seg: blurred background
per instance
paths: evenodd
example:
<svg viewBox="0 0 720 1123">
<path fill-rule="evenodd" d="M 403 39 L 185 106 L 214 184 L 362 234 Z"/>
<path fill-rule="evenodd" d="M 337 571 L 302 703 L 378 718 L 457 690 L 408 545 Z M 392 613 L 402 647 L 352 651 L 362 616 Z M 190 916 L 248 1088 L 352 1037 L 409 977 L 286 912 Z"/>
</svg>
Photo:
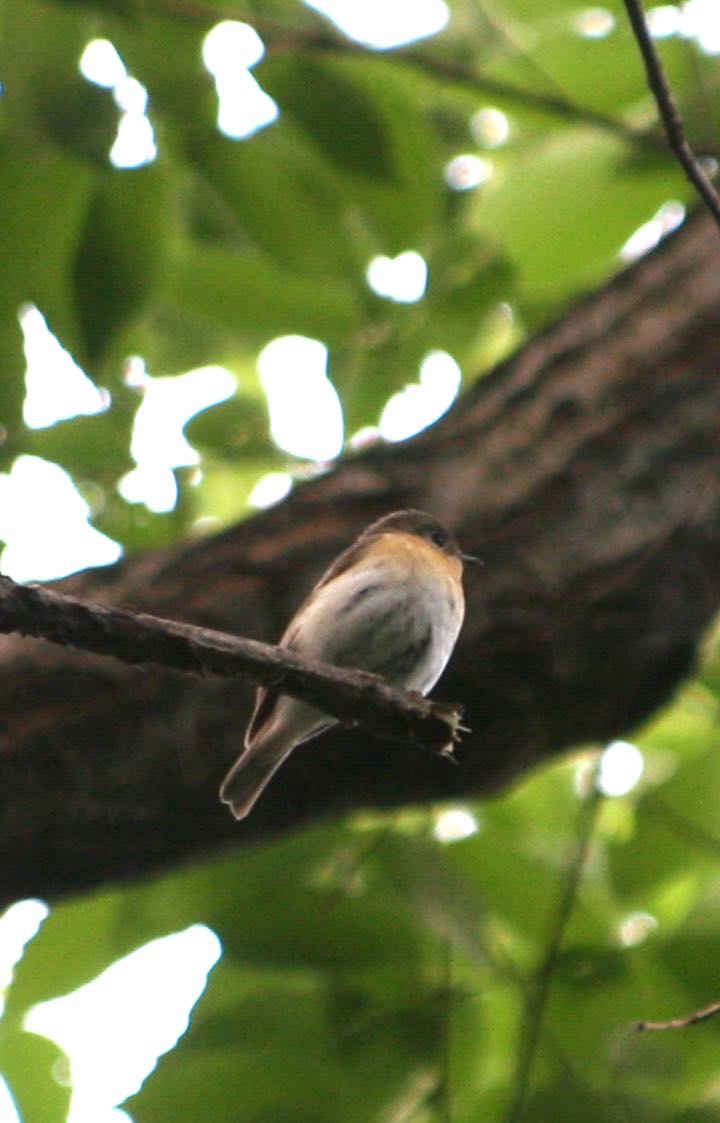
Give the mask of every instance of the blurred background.
<svg viewBox="0 0 720 1123">
<path fill-rule="evenodd" d="M 2 17 L 0 181 L 0 530 L 2 571 L 20 581 L 48 580 L 221 528 L 284 499 L 295 487 L 360 447 L 410 438 L 440 418 L 467 387 L 570 304 L 655 245 L 684 218 L 691 190 L 658 137 L 655 109 L 620 1 L 591 8 L 569 0 L 412 0 L 247 0 L 7 0 Z M 667 708 L 628 740 L 579 751 L 491 802 L 358 815 L 243 853 L 57 905 L 20 900 L 0 918 L 0 950 L 5 996 L 0 1032 L 0 1123 L 154 1123 L 171 1119 L 281 1123 L 458 1123 L 516 1119 L 704 1123 L 720 1118 L 720 1022 L 681 1034 L 639 1036 L 633 1021 L 686 1013 L 715 999 L 720 922 L 718 721 L 720 656 L 711 634 L 700 670 Z M 698 152 L 712 152 L 720 123 L 720 12 L 716 0 L 648 6 L 648 20 Z"/>
</svg>

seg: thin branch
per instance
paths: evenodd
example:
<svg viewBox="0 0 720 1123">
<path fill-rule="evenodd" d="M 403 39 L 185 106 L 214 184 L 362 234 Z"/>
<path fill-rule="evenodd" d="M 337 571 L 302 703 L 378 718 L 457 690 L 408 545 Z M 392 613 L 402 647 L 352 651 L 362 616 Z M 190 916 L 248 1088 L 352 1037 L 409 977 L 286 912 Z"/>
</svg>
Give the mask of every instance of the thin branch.
<svg viewBox="0 0 720 1123">
<path fill-rule="evenodd" d="M 666 133 L 670 147 L 678 159 L 689 181 L 693 184 L 720 226 L 720 198 L 686 139 L 682 118 L 648 28 L 641 0 L 624 0 L 626 10 L 645 65 L 649 85 L 655 99 Z"/>
<path fill-rule="evenodd" d="M 380 677 L 360 671 L 342 669 L 301 657 L 287 649 L 204 628 L 80 600 L 39 587 L 20 586 L 7 577 L 0 577 L 0 633 L 19 633 L 139 665 L 153 664 L 199 676 L 242 677 L 310 702 L 342 722 L 361 725 L 376 736 L 412 743 L 445 755 L 452 751 L 452 744 L 459 736 L 462 706 L 428 701 L 420 695 L 388 687 Z"/>
<path fill-rule="evenodd" d="M 716 1002 L 685 1017 L 656 1022 L 643 1020 L 636 1023 L 636 1028 L 639 1032 L 652 1031 L 661 1031 L 687 1028 L 705 1021 L 720 1013 L 720 1002 Z"/>
<path fill-rule="evenodd" d="M 563 938 L 575 906 L 603 796 L 595 786 L 581 810 L 576 841 L 548 939 L 545 953 L 535 972 L 534 985 L 527 999 L 516 1068 L 515 1093 L 507 1118 L 508 1123 L 517 1123 L 522 1117 L 527 1098 L 541 1035 L 546 1006 L 562 947 Z"/>
<path fill-rule="evenodd" d="M 447 79 L 475 92 L 506 99 L 524 107 L 530 107 L 563 119 L 587 124 L 649 149 L 657 150 L 661 137 L 651 132 L 634 128 L 622 120 L 580 104 L 565 96 L 548 93 L 540 93 L 504 80 L 480 74 L 457 62 L 431 55 L 427 52 L 411 48 L 404 48 L 395 52 L 395 57 L 435 78 Z"/>
</svg>

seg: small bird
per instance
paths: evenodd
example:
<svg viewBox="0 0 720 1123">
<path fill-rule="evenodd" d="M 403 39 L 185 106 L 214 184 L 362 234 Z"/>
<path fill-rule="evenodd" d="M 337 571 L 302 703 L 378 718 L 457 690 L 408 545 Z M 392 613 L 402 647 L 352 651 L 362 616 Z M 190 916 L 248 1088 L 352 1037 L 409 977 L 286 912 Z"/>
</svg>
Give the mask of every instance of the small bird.
<svg viewBox="0 0 720 1123">
<path fill-rule="evenodd" d="M 462 553 L 453 535 L 434 517 L 418 510 L 401 510 L 375 521 L 330 566 L 294 616 L 280 640 L 280 646 L 318 660 L 379 675 L 393 686 L 426 694 L 438 680 L 453 651 L 464 617 L 463 562 L 478 560 Z M 220 786 L 220 800 L 230 806 L 236 820 L 246 817 L 273 775 L 294 748 L 336 724 L 336 720 L 306 702 L 260 687 L 257 692 L 254 711 L 245 735 L 243 752 Z"/>
</svg>

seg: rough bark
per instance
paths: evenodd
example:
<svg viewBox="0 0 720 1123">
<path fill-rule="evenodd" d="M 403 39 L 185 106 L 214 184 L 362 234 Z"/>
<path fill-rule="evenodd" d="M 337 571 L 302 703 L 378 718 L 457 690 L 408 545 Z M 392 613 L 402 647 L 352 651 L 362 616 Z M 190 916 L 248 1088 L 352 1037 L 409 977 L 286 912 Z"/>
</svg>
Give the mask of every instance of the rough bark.
<svg viewBox="0 0 720 1123">
<path fill-rule="evenodd" d="M 295 752 L 247 822 L 238 826 L 216 800 L 217 783 L 238 750 L 252 692 L 238 683 L 196 680 L 165 670 L 143 670 L 13 637 L 0 640 L 0 761 L 2 788 L 3 898 L 34 894 L 53 898 L 107 881 L 133 878 L 224 847 L 242 845 L 346 809 L 487 794 L 569 746 L 624 734 L 666 700 L 691 667 L 699 640 L 718 606 L 720 557 L 720 239 L 708 219 L 700 213 L 657 251 L 580 304 L 481 382 L 440 424 L 411 443 L 370 450 L 294 493 L 284 504 L 220 535 L 81 576 L 63 585 L 71 593 L 271 641 L 324 566 L 370 520 L 401 505 L 420 506 L 442 516 L 486 567 L 468 574 L 468 616 L 456 655 L 435 696 L 463 701 L 471 732 L 458 747 L 458 768 L 418 751 L 342 729 Z"/>
</svg>

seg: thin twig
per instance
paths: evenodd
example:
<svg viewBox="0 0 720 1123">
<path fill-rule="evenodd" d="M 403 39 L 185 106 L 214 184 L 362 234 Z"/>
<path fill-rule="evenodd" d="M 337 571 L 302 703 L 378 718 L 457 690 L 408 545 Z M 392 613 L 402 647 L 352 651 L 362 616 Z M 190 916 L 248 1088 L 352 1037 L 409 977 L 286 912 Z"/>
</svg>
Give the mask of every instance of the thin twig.
<svg viewBox="0 0 720 1123">
<path fill-rule="evenodd" d="M 578 103 L 565 96 L 548 93 L 541 93 L 507 81 L 478 73 L 460 63 L 412 48 L 401 48 L 393 56 L 433 77 L 449 80 L 476 92 L 512 101 L 523 107 L 530 107 L 563 119 L 587 124 L 649 149 L 657 150 L 662 137 L 651 132 L 634 128 L 622 120 Z"/>
<path fill-rule="evenodd" d="M 639 1032 L 652 1031 L 661 1031 L 687 1028 L 705 1021 L 720 1013 L 720 1002 L 716 1002 L 685 1017 L 656 1022 L 644 1020 L 636 1023 L 636 1028 Z"/>
<path fill-rule="evenodd" d="M 530 1083 L 539 1045 L 546 1006 L 561 951 L 564 935 L 575 906 L 598 814 L 603 798 L 598 789 L 594 788 L 581 810 L 574 849 L 548 938 L 545 953 L 535 972 L 534 984 L 526 1002 L 516 1067 L 515 1094 L 507 1117 L 508 1123 L 517 1123 L 522 1117 L 530 1087 Z"/>
<path fill-rule="evenodd" d="M 13 633 L 42 638 L 59 645 L 75 647 L 94 654 L 107 655 L 134 665 L 154 664 L 199 676 L 242 677 L 309 702 L 343 722 L 361 725 L 377 736 L 414 743 L 441 753 L 448 752 L 460 729 L 461 707 L 431 702 L 417 694 L 390 688 L 379 676 L 306 659 L 287 649 L 236 636 L 131 611 L 80 600 L 43 588 L 17 585 L 9 577 L 0 577 L 0 633 Z"/>
<path fill-rule="evenodd" d="M 682 118 L 648 28 L 641 0 L 624 0 L 630 22 L 644 61 L 649 85 L 655 99 L 670 147 L 678 159 L 689 181 L 693 184 L 720 226 L 720 198 L 686 139 Z"/>
</svg>

